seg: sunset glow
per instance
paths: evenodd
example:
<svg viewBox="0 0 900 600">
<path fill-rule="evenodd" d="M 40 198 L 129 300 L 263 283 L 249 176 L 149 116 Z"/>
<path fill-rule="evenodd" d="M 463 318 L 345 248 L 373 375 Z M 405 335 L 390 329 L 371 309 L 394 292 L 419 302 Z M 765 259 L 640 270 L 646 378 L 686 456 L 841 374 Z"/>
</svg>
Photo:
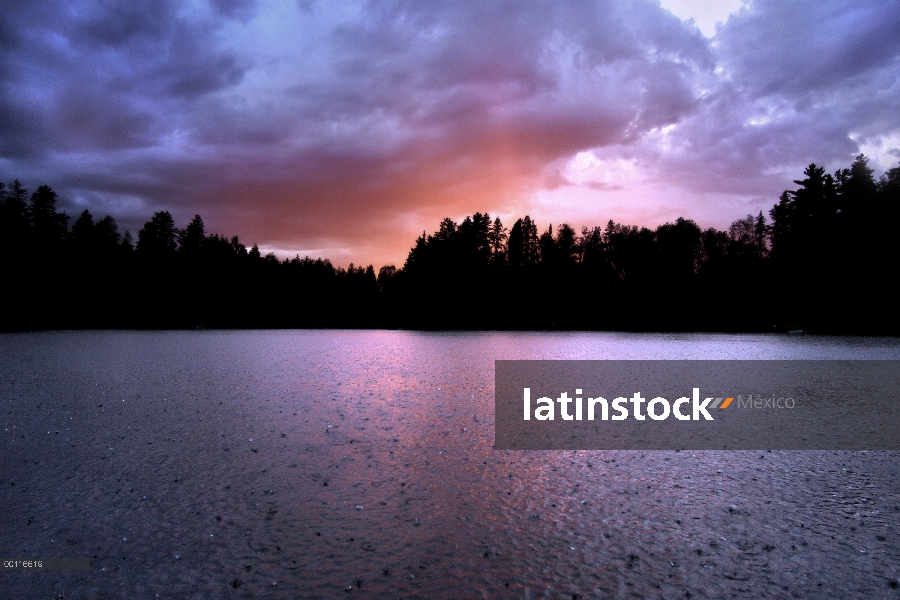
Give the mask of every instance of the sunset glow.
<svg viewBox="0 0 900 600">
<path fill-rule="evenodd" d="M 20 179 L 29 189 L 48 183 L 59 193 L 59 207 L 74 216 L 86 208 L 98 217 L 109 213 L 134 235 L 155 211 L 170 210 L 181 227 L 197 212 L 210 229 L 283 256 L 326 256 L 336 264 L 402 264 L 416 236 L 448 217 L 458 220 L 479 210 L 501 218 L 506 225 L 529 213 L 542 229 L 566 221 L 577 229 L 615 221 L 653 227 L 684 215 L 704 227 L 726 228 L 735 219 L 769 209 L 811 161 L 833 170 L 867 152 L 877 176 L 900 161 L 900 6 L 891 2 L 665 1 L 538 3 L 277 2 L 264 0 L 174 1 L 161 3 L 19 3 L 3 9 L 0 104 L 0 180 Z"/>
</svg>

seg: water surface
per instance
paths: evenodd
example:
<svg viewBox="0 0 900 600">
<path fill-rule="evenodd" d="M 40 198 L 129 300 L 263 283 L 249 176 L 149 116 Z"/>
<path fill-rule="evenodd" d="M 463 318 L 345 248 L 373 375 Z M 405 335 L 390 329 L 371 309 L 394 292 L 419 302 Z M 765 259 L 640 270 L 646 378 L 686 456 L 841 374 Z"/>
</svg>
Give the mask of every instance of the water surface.
<svg viewBox="0 0 900 600">
<path fill-rule="evenodd" d="M 383 331 L 268 331 L 264 332 L 62 332 L 0 335 L 0 522 L 0 553 L 5 557 L 91 557 L 90 572 L 0 573 L 0 586 L 11 598 L 325 598 L 358 595 L 375 598 L 772 597 L 898 597 L 900 501 L 896 452 L 509 452 L 492 450 L 494 359 L 899 359 L 899 340 L 778 335 L 687 335 L 591 333 L 426 333 Z"/>
</svg>

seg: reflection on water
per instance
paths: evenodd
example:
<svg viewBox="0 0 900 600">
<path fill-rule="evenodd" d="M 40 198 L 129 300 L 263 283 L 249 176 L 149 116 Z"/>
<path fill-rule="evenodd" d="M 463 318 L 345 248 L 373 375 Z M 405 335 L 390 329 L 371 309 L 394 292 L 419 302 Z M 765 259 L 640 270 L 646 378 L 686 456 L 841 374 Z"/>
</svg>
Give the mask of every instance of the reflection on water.
<svg viewBox="0 0 900 600">
<path fill-rule="evenodd" d="M 795 336 L 554 333 L 283 332 L 51 333 L 0 336 L 0 451 L 7 460 L 0 475 L 0 555 L 93 558 L 90 573 L 4 573 L 12 597 L 238 597 L 313 598 L 348 596 L 448 598 L 753 596 L 760 597 L 884 596 L 895 593 L 900 555 L 896 454 L 888 452 L 503 452 L 493 450 L 493 361 L 499 359 L 898 359 L 898 340 Z"/>
</svg>

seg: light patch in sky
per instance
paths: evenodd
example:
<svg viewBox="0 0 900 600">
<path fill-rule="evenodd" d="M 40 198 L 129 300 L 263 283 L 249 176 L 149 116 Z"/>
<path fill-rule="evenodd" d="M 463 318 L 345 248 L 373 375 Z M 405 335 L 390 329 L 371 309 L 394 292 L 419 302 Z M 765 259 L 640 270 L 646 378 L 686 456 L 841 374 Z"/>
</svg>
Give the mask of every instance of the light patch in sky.
<svg viewBox="0 0 900 600">
<path fill-rule="evenodd" d="M 661 0 L 661 6 L 685 22 L 693 17 L 695 24 L 706 37 L 710 38 L 714 36 L 716 23 L 725 22 L 731 14 L 739 10 L 742 4 L 742 0 Z"/>
<path fill-rule="evenodd" d="M 857 139 L 860 148 L 860 152 L 866 155 L 869 159 L 869 167 L 875 171 L 875 177 L 877 178 L 881 171 L 886 171 L 897 166 L 900 161 L 900 134 L 893 133 L 888 135 L 878 136 L 873 139 L 868 139 L 864 141 Z M 849 165 L 841 165 L 842 168 Z"/>
<path fill-rule="evenodd" d="M 667 152 L 672 150 L 672 139 L 670 135 L 677 125 L 671 124 L 661 128 L 655 128 L 648 133 L 647 139 L 652 143 L 662 152 Z"/>
<path fill-rule="evenodd" d="M 640 177 L 635 161 L 627 159 L 621 159 L 605 160 L 598 157 L 591 151 L 584 151 L 576 154 L 565 167 L 564 174 L 571 182 L 595 189 L 611 188 L 618 188 L 629 182 L 637 181 Z"/>
</svg>

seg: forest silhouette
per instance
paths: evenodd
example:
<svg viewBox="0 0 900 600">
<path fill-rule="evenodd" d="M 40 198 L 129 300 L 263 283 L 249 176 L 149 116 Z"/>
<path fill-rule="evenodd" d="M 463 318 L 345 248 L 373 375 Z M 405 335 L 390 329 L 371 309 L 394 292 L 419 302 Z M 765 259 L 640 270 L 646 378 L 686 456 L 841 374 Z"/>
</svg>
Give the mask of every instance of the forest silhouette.
<svg viewBox="0 0 900 600">
<path fill-rule="evenodd" d="M 56 209 L 57 194 L 44 184 L 31 194 L 16 180 L 0 187 L 0 265 L 4 287 L 0 331 L 97 328 L 338 328 L 631 330 L 636 331 L 806 331 L 849 334 L 900 334 L 895 295 L 900 254 L 900 167 L 892 168 L 877 181 L 865 155 L 859 155 L 850 167 L 831 173 L 812 163 L 768 212 L 735 220 L 727 231 L 700 228 L 693 220 L 681 218 L 653 229 L 612 222 L 577 232 L 566 223 L 543 230 L 527 215 L 506 228 L 500 220 L 478 212 L 459 222 L 444 218 L 436 232 L 418 237 L 402 267 L 334 267 L 328 259 L 295 258 L 282 260 L 241 244 L 238 238 L 208 233 L 199 214 L 183 228 L 178 228 L 169 212 L 156 212 L 133 239 L 130 233 L 121 234 L 112 216 L 97 220 L 86 210 L 74 219 Z"/>
</svg>

